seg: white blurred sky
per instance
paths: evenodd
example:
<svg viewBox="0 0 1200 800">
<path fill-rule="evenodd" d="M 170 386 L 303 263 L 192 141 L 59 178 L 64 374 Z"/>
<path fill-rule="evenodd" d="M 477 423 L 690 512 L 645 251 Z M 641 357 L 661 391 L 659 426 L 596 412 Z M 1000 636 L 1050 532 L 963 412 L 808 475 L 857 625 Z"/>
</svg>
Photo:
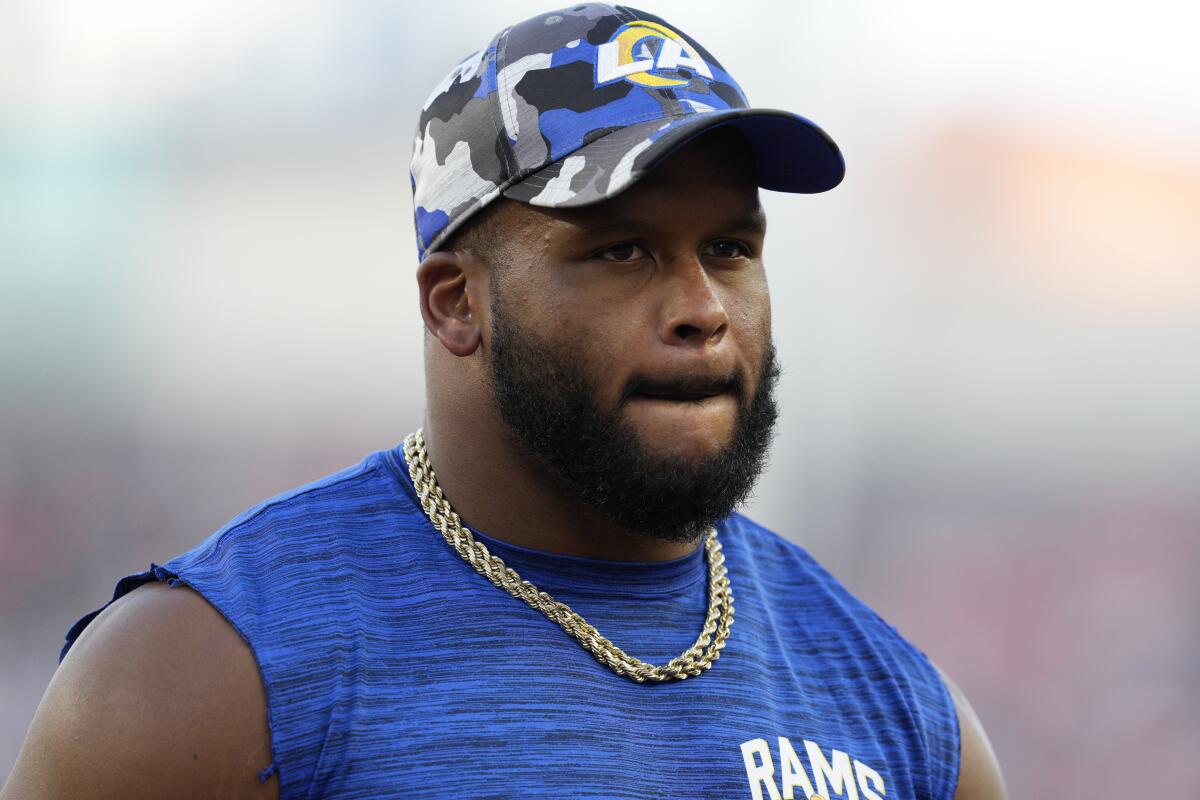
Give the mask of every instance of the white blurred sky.
<svg viewBox="0 0 1200 800">
<path fill-rule="evenodd" d="M 1047 116 L 1099 125 L 1113 139 L 1153 136 L 1192 148 L 1200 122 L 1200 80 L 1194 39 L 1200 12 L 1194 5 L 1163 0 L 1142 3 L 1010 2 L 1002 6 L 951 2 L 723 3 L 666 1 L 651 9 L 680 23 L 717 53 L 737 53 L 737 73 L 789 73 L 804 95 L 824 105 L 863 89 L 874 89 L 901 102 L 979 104 L 1035 120 Z M 311 109 L 315 101 L 344 89 L 341 80 L 370 81 L 354 71 L 352 47 L 408 47 L 424 64 L 408 63 L 416 78 L 437 74 L 461 49 L 474 47 L 505 22 L 544 10 L 546 3 L 512 2 L 481 7 L 471 3 L 285 2 L 266 0 L 252 4 L 222 0 L 165 4 L 119 0 L 101 5 L 79 1 L 24 2 L 5 0 L 0 38 L 0 96 L 7 111 L 67 122 L 171 106 L 180 96 L 219 90 L 232 95 L 270 90 L 273 105 L 295 101 Z M 371 35 L 381 21 L 410 28 L 404 42 Z M 804 67 L 839 65 L 842 72 L 830 76 Z M 377 75 L 383 84 L 406 76 Z"/>
</svg>

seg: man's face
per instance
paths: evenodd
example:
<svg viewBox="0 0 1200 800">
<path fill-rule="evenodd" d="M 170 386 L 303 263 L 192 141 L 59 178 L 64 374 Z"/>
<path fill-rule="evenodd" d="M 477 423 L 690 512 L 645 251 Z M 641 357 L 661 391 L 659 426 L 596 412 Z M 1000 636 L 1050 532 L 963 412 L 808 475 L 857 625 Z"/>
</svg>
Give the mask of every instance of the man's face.
<svg viewBox="0 0 1200 800">
<path fill-rule="evenodd" d="M 636 533 L 655 539 L 691 540 L 727 514 L 748 494 L 763 465 L 777 411 L 771 392 L 778 373 L 770 340 L 769 300 L 761 256 L 765 227 L 750 157 L 739 137 L 720 131 L 691 143 L 628 191 L 604 203 L 583 208 L 550 210 L 512 204 L 496 217 L 503 256 L 493 261 L 490 341 L 485 341 L 496 402 L 517 446 L 590 507 Z"/>
</svg>

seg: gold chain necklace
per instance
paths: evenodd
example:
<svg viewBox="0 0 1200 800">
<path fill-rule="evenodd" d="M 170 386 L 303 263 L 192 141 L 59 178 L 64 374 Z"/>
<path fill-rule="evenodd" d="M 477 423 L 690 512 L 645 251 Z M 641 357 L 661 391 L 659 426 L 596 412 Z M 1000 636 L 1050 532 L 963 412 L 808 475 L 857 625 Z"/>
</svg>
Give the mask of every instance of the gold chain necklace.
<svg viewBox="0 0 1200 800">
<path fill-rule="evenodd" d="M 680 680 L 699 675 L 718 659 L 728 637 L 733 618 L 733 599 L 722 552 L 715 529 L 709 529 L 705 541 L 708 570 L 708 610 L 700 636 L 692 647 L 665 665 L 656 666 L 632 657 L 608 640 L 571 608 L 522 578 L 499 557 L 495 555 L 466 528 L 443 494 L 426 452 L 422 428 L 405 438 L 404 451 L 410 475 L 424 512 L 451 547 L 478 572 L 494 584 L 542 613 L 574 638 L 600 662 L 617 674 L 641 683 Z"/>
</svg>

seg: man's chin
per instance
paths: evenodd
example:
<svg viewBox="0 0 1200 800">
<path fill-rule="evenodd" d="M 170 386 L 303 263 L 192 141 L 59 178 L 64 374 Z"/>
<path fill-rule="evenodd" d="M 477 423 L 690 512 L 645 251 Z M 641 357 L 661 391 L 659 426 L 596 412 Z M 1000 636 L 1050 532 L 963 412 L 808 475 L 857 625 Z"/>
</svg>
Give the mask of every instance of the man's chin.
<svg viewBox="0 0 1200 800">
<path fill-rule="evenodd" d="M 636 433 L 644 451 L 662 460 L 688 462 L 701 461 L 714 455 L 730 445 L 738 416 L 737 400 L 730 394 L 722 394 L 690 401 L 676 401 L 635 395 L 627 400 L 624 411 L 627 422 Z"/>
</svg>

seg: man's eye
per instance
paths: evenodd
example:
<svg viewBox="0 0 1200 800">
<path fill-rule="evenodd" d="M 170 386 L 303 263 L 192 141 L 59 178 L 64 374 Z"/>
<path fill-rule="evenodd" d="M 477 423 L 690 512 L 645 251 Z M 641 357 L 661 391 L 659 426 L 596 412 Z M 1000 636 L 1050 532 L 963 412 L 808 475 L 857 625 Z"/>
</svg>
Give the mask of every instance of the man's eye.
<svg viewBox="0 0 1200 800">
<path fill-rule="evenodd" d="M 608 248 L 600 253 L 599 257 L 604 260 L 616 262 L 628 262 L 637 260 L 645 256 L 645 252 L 641 246 L 631 243 L 625 243 Z"/>
<path fill-rule="evenodd" d="M 749 249 L 742 243 L 738 241 L 729 239 L 714 241 L 706 249 L 706 253 L 714 255 L 720 258 L 729 258 L 748 257 L 750 254 Z"/>
</svg>

